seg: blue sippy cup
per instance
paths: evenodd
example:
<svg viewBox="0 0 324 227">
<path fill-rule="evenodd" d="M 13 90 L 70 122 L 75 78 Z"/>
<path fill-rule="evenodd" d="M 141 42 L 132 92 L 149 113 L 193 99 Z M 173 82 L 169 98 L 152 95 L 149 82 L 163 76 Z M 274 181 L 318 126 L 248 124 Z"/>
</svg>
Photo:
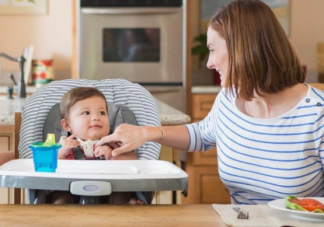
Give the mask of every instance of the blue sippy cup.
<svg viewBox="0 0 324 227">
<path fill-rule="evenodd" d="M 58 150 L 62 147 L 61 146 L 60 144 L 55 143 L 55 134 L 48 134 L 45 143 L 38 142 L 30 144 L 29 147 L 32 150 L 33 154 L 33 158 L 35 170 L 37 172 L 55 172 L 57 167 Z"/>
</svg>

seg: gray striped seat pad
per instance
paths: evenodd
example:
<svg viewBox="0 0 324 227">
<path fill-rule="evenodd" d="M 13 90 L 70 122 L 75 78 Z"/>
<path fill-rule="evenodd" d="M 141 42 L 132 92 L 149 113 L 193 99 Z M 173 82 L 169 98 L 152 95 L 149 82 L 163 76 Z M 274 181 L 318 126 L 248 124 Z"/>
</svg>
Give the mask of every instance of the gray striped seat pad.
<svg viewBox="0 0 324 227">
<path fill-rule="evenodd" d="M 155 100 L 151 94 L 146 89 L 139 85 L 122 79 L 108 79 L 99 81 L 95 80 L 73 79 L 56 81 L 38 89 L 25 103 L 22 114 L 22 122 L 20 131 L 19 154 L 20 158 L 32 158 L 32 153 L 28 145 L 34 142 L 39 142 L 43 140 L 43 127 L 48 113 L 53 105 L 60 102 L 62 97 L 66 92 L 75 87 L 95 87 L 103 93 L 108 101 L 118 105 L 125 105 L 134 113 L 138 122 L 139 126 L 145 126 L 149 125 L 156 126 L 160 126 L 160 122 L 157 108 Z M 144 160 L 155 160 L 159 158 L 161 145 L 153 142 L 148 142 L 136 150 L 138 158 Z"/>
</svg>

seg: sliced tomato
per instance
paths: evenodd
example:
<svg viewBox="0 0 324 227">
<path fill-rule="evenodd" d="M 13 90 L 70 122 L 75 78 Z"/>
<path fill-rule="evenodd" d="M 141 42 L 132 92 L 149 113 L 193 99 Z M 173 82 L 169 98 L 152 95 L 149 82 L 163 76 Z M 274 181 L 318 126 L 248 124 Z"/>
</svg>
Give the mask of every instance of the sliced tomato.
<svg viewBox="0 0 324 227">
<path fill-rule="evenodd" d="M 289 200 L 290 202 L 298 205 L 307 210 L 312 212 L 313 211 L 317 209 L 320 209 L 324 211 L 324 205 L 318 201 L 313 199 L 306 198 L 304 199 L 300 199 L 294 198 Z"/>
</svg>

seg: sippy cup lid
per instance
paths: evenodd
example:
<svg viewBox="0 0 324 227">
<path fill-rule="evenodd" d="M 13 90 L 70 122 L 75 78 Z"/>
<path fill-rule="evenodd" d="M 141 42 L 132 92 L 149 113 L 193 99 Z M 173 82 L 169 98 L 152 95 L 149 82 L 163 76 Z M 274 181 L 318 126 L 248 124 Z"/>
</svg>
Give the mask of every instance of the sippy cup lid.
<svg viewBox="0 0 324 227">
<path fill-rule="evenodd" d="M 59 147 L 57 148 L 61 147 L 61 144 L 59 144 L 55 143 L 55 134 L 53 134 L 49 133 L 48 135 L 47 133 L 47 138 L 45 142 L 44 143 L 40 142 L 33 143 L 29 145 L 30 148 L 35 147 L 39 148 L 44 147 L 42 148 L 55 147 Z"/>
</svg>

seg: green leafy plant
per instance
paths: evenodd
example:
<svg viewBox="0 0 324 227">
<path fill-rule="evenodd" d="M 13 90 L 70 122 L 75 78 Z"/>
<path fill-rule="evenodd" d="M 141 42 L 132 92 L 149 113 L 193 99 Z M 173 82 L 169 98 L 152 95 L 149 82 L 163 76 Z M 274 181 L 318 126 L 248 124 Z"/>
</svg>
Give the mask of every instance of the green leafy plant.
<svg viewBox="0 0 324 227">
<path fill-rule="evenodd" d="M 198 44 L 191 49 L 192 55 L 198 55 L 199 57 L 199 68 L 201 68 L 201 65 L 203 61 L 209 53 L 209 50 L 207 46 L 207 35 L 204 33 L 202 33 L 195 37 L 194 41 Z"/>
</svg>

